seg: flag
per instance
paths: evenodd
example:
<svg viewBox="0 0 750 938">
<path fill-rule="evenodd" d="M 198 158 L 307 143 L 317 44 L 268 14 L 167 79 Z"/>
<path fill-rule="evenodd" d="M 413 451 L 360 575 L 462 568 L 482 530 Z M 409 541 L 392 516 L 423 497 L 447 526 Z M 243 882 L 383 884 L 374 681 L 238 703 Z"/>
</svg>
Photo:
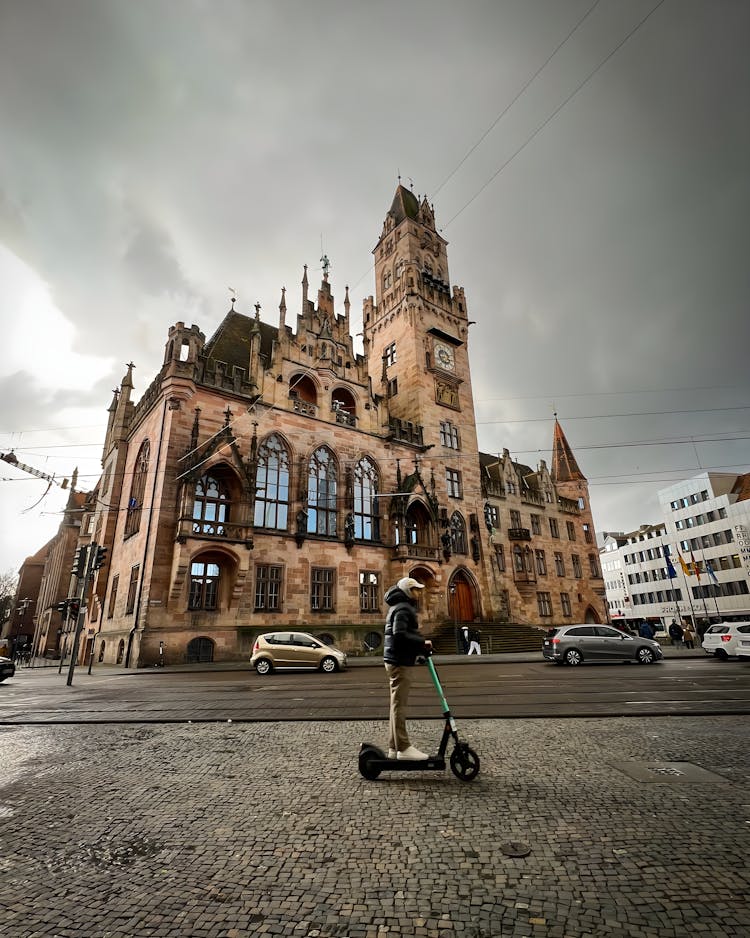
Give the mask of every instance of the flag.
<svg viewBox="0 0 750 938">
<path fill-rule="evenodd" d="M 678 550 L 678 558 L 683 574 L 687 576 L 691 575 L 691 571 L 689 569 L 687 564 L 682 556 Z"/>
<path fill-rule="evenodd" d="M 666 562 L 666 566 L 669 579 L 672 579 L 676 577 L 676 571 L 672 563 L 670 553 L 670 549 L 668 545 L 664 545 L 663 550 L 664 555 Z"/>
<path fill-rule="evenodd" d="M 718 585 L 718 580 L 716 576 L 713 568 L 709 560 L 705 560 L 705 565 L 706 571 L 714 584 Z"/>
<path fill-rule="evenodd" d="M 694 554 L 691 550 L 691 558 L 692 566 L 694 573 L 697 578 L 700 584 L 701 579 L 701 575 L 699 566 L 694 556 Z"/>
</svg>

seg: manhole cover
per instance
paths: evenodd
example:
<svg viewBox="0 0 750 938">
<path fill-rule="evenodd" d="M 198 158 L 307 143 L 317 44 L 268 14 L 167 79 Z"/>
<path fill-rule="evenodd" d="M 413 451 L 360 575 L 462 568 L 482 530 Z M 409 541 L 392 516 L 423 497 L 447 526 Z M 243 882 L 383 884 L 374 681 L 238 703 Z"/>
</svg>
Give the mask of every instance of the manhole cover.
<svg viewBox="0 0 750 938">
<path fill-rule="evenodd" d="M 728 781 L 725 778 L 689 762 L 655 762 L 617 762 L 611 763 L 612 767 L 622 772 L 637 781 L 646 782 L 660 782 L 714 784 Z"/>
<path fill-rule="evenodd" d="M 500 849 L 506 856 L 520 858 L 528 856 L 531 852 L 531 848 L 526 844 L 519 842 L 508 842 L 501 845 Z"/>
</svg>

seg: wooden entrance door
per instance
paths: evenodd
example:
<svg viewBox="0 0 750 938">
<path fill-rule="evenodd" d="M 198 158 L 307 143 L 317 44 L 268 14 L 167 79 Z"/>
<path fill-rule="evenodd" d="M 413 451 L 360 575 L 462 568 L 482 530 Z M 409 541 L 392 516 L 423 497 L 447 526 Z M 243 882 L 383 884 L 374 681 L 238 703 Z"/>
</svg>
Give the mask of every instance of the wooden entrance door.
<svg viewBox="0 0 750 938">
<path fill-rule="evenodd" d="M 456 579 L 454 583 L 455 587 L 455 592 L 454 596 L 455 608 L 454 612 L 457 622 L 473 622 L 476 616 L 474 602 L 473 591 L 469 583 L 462 579 Z"/>
</svg>

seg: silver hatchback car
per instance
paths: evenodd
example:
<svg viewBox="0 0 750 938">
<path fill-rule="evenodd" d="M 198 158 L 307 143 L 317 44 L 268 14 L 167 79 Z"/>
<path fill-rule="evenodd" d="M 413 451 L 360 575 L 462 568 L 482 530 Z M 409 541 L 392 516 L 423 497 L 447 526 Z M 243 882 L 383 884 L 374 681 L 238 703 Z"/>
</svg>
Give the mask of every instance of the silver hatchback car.
<svg viewBox="0 0 750 938">
<path fill-rule="evenodd" d="M 543 655 L 545 659 L 561 664 L 576 666 L 585 661 L 636 661 L 642 664 L 650 664 L 663 658 L 663 654 L 659 643 L 653 640 L 630 635 L 606 625 L 575 624 L 550 629 L 543 640 Z"/>
</svg>

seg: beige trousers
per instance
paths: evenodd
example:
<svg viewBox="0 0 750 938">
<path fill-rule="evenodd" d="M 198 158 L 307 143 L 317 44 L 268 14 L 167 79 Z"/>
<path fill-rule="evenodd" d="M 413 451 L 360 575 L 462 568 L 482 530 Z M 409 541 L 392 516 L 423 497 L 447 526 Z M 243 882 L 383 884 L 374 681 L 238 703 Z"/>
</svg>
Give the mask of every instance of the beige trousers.
<svg viewBox="0 0 750 938">
<path fill-rule="evenodd" d="M 413 677 L 413 668 L 408 666 L 396 666 L 386 663 L 385 668 L 388 676 L 390 688 L 390 716 L 388 748 L 401 752 L 411 746 L 406 727 L 406 714 L 408 699 Z"/>
</svg>

